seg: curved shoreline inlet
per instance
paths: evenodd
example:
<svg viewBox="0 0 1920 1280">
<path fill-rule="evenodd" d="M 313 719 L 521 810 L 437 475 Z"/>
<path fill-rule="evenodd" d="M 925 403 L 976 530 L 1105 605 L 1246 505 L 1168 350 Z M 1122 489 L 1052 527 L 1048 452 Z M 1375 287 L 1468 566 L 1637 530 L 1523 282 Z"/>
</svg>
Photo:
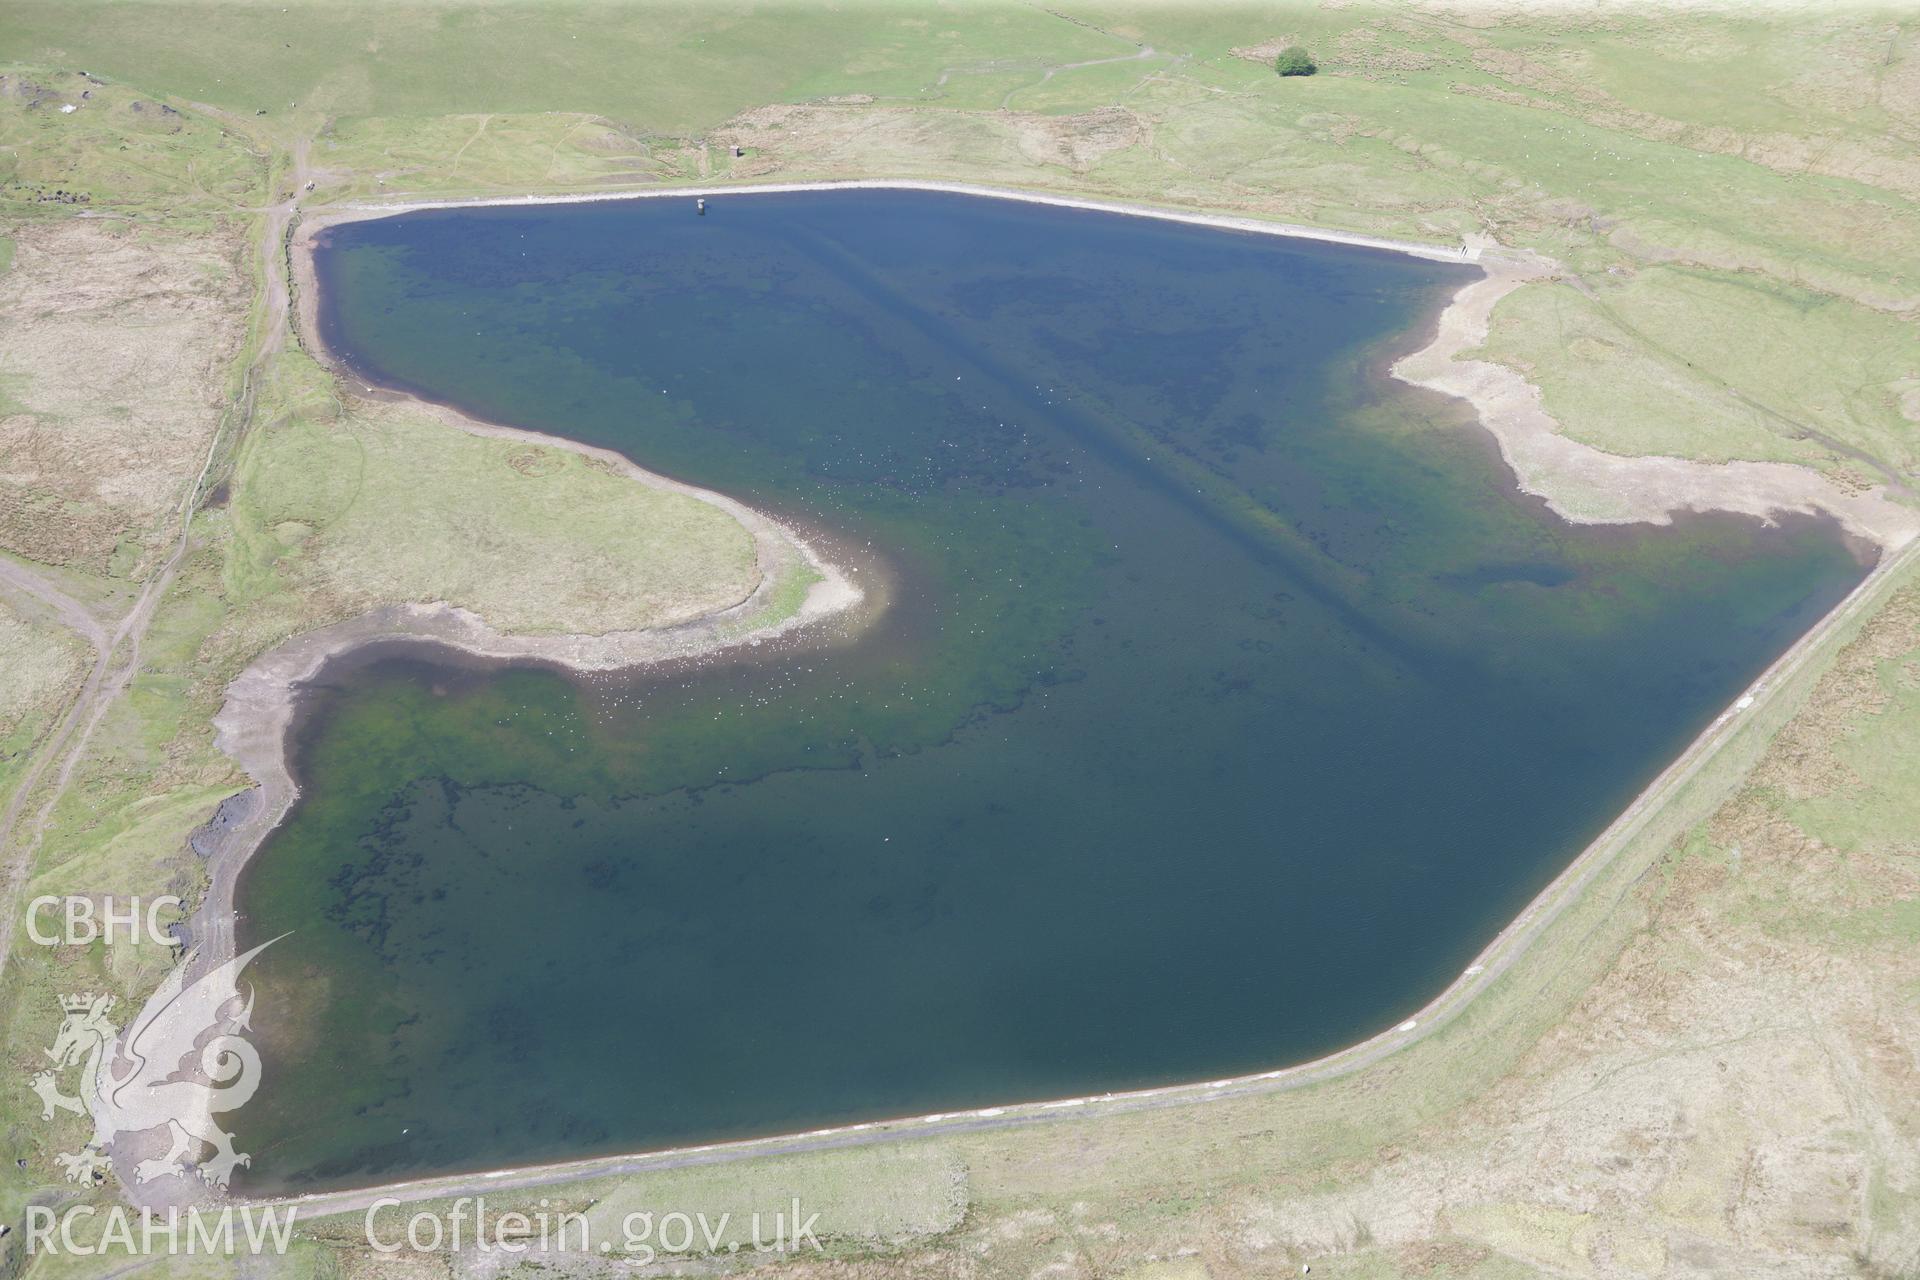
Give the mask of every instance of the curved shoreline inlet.
<svg viewBox="0 0 1920 1280">
<path fill-rule="evenodd" d="M 240 881 L 245 943 L 295 930 L 255 964 L 267 1081 L 239 1122 L 249 1195 L 337 1186 L 1235 1074 L 1306 1060 L 1396 1024 L 1431 997 L 1753 678 L 1865 576 L 1867 556 L 1828 518 L 1679 514 L 1670 525 L 1570 526 L 1522 491 L 1467 404 L 1389 377 L 1477 269 L 1388 253 L 942 193 L 864 191 L 726 196 L 699 217 L 669 201 L 429 211 L 331 228 L 316 251 L 321 336 L 360 377 L 485 418 L 585 442 L 880 553 L 895 576 L 888 609 L 849 646 L 716 655 L 697 666 L 582 675 L 373 650 L 329 670 L 290 737 L 301 798 Z"/>
</svg>

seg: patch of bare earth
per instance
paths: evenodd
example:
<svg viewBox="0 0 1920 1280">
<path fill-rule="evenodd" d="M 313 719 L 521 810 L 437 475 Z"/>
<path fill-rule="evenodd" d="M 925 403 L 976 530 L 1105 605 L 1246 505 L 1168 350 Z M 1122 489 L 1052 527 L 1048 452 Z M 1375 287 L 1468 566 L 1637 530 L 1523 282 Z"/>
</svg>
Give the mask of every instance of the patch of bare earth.
<svg viewBox="0 0 1920 1280">
<path fill-rule="evenodd" d="M 1152 133 L 1146 121 L 1130 109 L 1116 106 L 1059 116 L 1009 111 L 945 112 L 935 116 L 913 108 L 817 105 L 774 105 L 745 112 L 714 133 L 716 143 L 744 147 L 750 155 L 729 171 L 737 178 L 844 171 L 861 177 L 875 174 L 945 176 L 952 170 L 950 158 L 958 152 L 983 175 L 1029 173 L 1034 165 L 1053 166 L 1082 174 L 1107 155 L 1147 143 Z"/>
<path fill-rule="evenodd" d="M 9 232 L 16 245 L 12 268 L 0 277 L 0 548 L 36 561 L 138 576 L 156 562 L 189 485 L 200 471 L 226 401 L 224 379 L 243 336 L 248 290 L 234 245 L 214 236 L 181 236 L 88 219 L 22 225 Z"/>
<path fill-rule="evenodd" d="M 1230 50 L 1230 55 L 1239 59 L 1265 64 L 1272 64 L 1282 51 L 1299 43 L 1291 34 L 1267 39 L 1252 45 L 1235 47 Z"/>
</svg>

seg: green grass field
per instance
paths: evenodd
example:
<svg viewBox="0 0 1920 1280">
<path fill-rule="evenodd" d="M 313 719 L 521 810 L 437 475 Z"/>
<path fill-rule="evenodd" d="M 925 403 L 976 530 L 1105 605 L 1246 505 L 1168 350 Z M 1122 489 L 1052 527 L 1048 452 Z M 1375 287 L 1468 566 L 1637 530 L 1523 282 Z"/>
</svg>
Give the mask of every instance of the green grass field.
<svg viewBox="0 0 1920 1280">
<path fill-rule="evenodd" d="M 760 578 L 751 537 L 730 515 L 698 498 L 643 487 L 596 461 L 549 447 L 456 434 L 416 411 L 373 405 L 342 409 L 323 373 L 302 355 L 281 358 L 273 393 L 287 415 L 246 441 L 237 464 L 230 510 L 233 544 L 225 569 L 226 586 L 239 597 L 268 592 L 290 601 L 331 597 L 340 616 L 356 615 L 385 602 L 438 600 L 472 610 L 499 629 L 522 634 L 597 633 L 666 625 L 731 606 L 751 593 Z"/>
<path fill-rule="evenodd" d="M 243 260 L 274 202 L 623 190 L 678 182 L 888 176 L 946 178 L 1187 206 L 1448 243 L 1478 232 L 1555 257 L 1564 273 L 1513 293 L 1498 310 L 1484 355 L 1525 371 L 1568 434 L 1614 452 L 1797 461 L 1861 483 L 1911 484 L 1920 437 L 1920 19 L 1896 9 L 1592 9 L 1194 4 L 967 4 L 197 3 L 18 0 L 0 25 L 0 273 L 25 230 L 86 215 L 138 235 L 186 236 Z M 1118 1276 L 1166 1280 L 1291 1273 L 1344 1276 L 1919 1274 L 1920 871 L 1914 867 L 1920 613 L 1909 572 L 1662 811 L 1524 960 L 1442 1032 L 1357 1075 L 1293 1093 L 781 1161 L 606 1180 L 551 1193 L 607 1220 L 641 1209 L 741 1210 L 788 1192 L 829 1213 L 830 1250 L 848 1274 Z M 31 891 L 195 892 L 201 873 L 182 842 L 240 782 L 207 728 L 228 679 L 271 643 L 384 600 L 448 598 L 524 630 L 597 629 L 645 620 L 651 593 L 720 589 L 743 570 L 737 529 L 559 453 L 468 437 L 384 406 L 349 406 L 297 351 L 272 362 L 248 433 L 220 455 L 229 497 L 196 516 L 194 550 L 158 613 L 129 693 L 110 708 L 41 842 Z M 98 947 L 51 953 L 20 944 L 0 995 L 9 1078 L 24 1082 L 59 1018 L 53 994 L 87 984 L 133 997 L 154 985 L 165 957 Z M 80 660 L 37 621 L 0 619 L 0 771 L 42 735 Z M 51 1156 L 82 1137 L 77 1121 L 44 1126 L 32 1094 L 12 1086 L 0 1104 L 0 1218 L 80 1192 L 59 1183 Z M 252 1275 L 455 1275 L 452 1259 L 370 1259 L 345 1218 Z M 70 593 L 111 613 L 130 592 L 129 561 L 49 567 Z M 547 596 L 499 569 L 532 556 L 581 568 Z M 1305 43 L 1322 72 L 1283 81 L 1250 49 Z M 12 1274 L 91 1277 L 111 1266 L 7 1254 Z M 140 1275 L 243 1275 L 230 1263 L 179 1260 Z M 597 514 L 558 529 L 544 515 L 555 503 Z"/>
<path fill-rule="evenodd" d="M 0 806 L 6 803 L 24 770 L 32 748 L 50 728 L 83 677 L 91 656 L 82 642 L 58 624 L 34 617 L 0 597 L 0 669 L 7 671 L 7 679 L 0 683 Z"/>
</svg>

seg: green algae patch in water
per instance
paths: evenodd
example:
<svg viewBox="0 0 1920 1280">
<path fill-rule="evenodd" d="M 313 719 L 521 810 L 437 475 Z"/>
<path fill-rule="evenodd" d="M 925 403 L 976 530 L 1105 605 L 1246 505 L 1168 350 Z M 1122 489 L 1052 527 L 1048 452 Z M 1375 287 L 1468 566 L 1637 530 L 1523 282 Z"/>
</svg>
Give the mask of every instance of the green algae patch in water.
<svg viewBox="0 0 1920 1280">
<path fill-rule="evenodd" d="M 1383 371 L 1475 271 L 1369 251 L 962 196 L 866 192 L 714 198 L 702 219 L 684 201 L 430 212 L 335 228 L 319 255 L 327 340 L 364 375 L 497 420 L 599 444 L 873 550 L 890 574 L 890 607 L 854 643 L 804 645 L 612 679 L 473 667 L 414 648 L 339 663 L 311 696 L 293 750 L 304 799 L 246 873 L 243 942 L 295 931 L 256 963 L 267 1080 L 239 1120 L 250 1192 L 348 1184 L 1224 1075 L 1311 1059 L 1392 1024 L 1436 994 L 1705 724 L 1865 573 L 1830 524 L 1691 517 L 1664 528 L 1575 529 L 1524 497 L 1459 403 L 1391 383 Z"/>
</svg>

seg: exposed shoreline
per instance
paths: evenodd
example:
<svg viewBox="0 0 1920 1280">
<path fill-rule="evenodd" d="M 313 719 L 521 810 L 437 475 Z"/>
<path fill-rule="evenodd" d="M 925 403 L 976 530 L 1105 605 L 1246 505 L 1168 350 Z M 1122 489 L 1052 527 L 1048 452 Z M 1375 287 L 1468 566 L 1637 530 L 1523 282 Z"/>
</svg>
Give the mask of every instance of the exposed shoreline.
<svg viewBox="0 0 1920 1280">
<path fill-rule="evenodd" d="M 1550 261 L 1479 242 L 1452 249 L 1313 228 L 964 184 L 876 180 L 687 188 L 609 194 L 352 205 L 323 210 L 301 224 L 287 241 L 300 340 L 336 376 L 353 377 L 319 342 L 313 238 L 329 226 L 431 208 L 564 204 L 634 199 L 853 189 L 921 190 L 994 197 L 1397 252 L 1437 262 L 1480 265 L 1486 276 L 1462 288 L 1440 313 L 1432 342 L 1393 363 L 1397 379 L 1467 399 L 1497 441 L 1522 490 L 1543 498 L 1555 513 L 1574 523 L 1670 523 L 1675 511 L 1725 510 L 1766 519 L 1779 510 L 1825 514 L 1886 551 L 1873 573 L 1770 666 L 1736 707 L 1779 685 L 1885 578 L 1920 531 L 1920 516 L 1874 490 L 1852 495 L 1813 469 L 1777 463 L 1706 464 L 1676 458 L 1618 458 L 1561 436 L 1531 383 L 1501 366 L 1457 358 L 1483 341 L 1492 307 L 1510 291 L 1555 269 Z M 258 803 L 226 831 L 208 861 L 209 893 L 194 917 L 195 963 L 202 970 L 233 955 L 233 899 L 240 873 L 299 798 L 287 757 L 300 687 L 336 656 L 382 641 L 430 641 L 485 658 L 543 660 L 584 672 L 633 667 L 763 643 L 859 604 L 859 589 L 783 525 L 729 498 L 659 477 L 615 452 L 476 419 L 406 393 L 386 391 L 470 433 L 524 440 L 604 459 L 637 480 L 720 504 L 752 531 L 761 556 L 762 582 L 747 599 L 720 613 L 672 629 L 593 636 L 517 637 L 495 631 L 473 614 L 444 605 L 395 605 L 294 638 L 258 658 L 233 681 L 215 724 L 217 745 L 258 784 Z M 423 1199 L 467 1184 L 498 1188 L 618 1172 L 622 1166 L 656 1167 L 963 1128 L 995 1127 L 1098 1106 L 1133 1108 L 1248 1091 L 1289 1088 L 1356 1070 L 1441 1026 L 1511 964 L 1624 844 L 1662 797 L 1709 758 L 1742 716 L 1729 708 L 1484 949 L 1476 963 L 1409 1021 L 1336 1053 L 1293 1067 L 1220 1081 L 836 1127 L 798 1135 L 438 1177 L 277 1201 L 308 1206 L 379 1194 Z M 758 630 L 748 621 L 782 577 L 802 560 L 820 574 L 799 614 Z"/>
<path fill-rule="evenodd" d="M 1526 283 L 1556 275 L 1560 264 L 1531 251 L 1507 249 L 1482 236 L 1470 236 L 1457 247 L 1253 218 L 980 184 L 903 179 L 859 179 L 834 181 L 697 185 L 622 192 L 352 203 L 326 209 L 301 227 L 294 260 L 297 273 L 304 256 L 309 274 L 311 237 L 329 226 L 431 209 L 518 207 L 853 190 L 902 190 L 977 196 L 1384 251 L 1441 263 L 1479 266 L 1485 277 L 1461 288 L 1439 317 L 1431 342 L 1394 362 L 1389 372 L 1403 382 L 1466 399 L 1497 443 L 1522 492 L 1543 499 L 1556 515 L 1573 524 L 1670 524 L 1675 513 L 1722 511 L 1770 521 L 1776 513 L 1829 515 L 1854 535 L 1893 552 L 1920 534 L 1920 511 L 1889 499 L 1882 485 L 1852 492 L 1811 467 L 1786 462 L 1703 462 L 1676 457 L 1614 455 L 1566 436 L 1545 408 L 1539 388 L 1505 365 L 1459 358 L 1485 341 L 1492 312 L 1501 299 Z M 299 281 L 303 322 L 313 295 L 310 278 Z"/>
<path fill-rule="evenodd" d="M 977 196 L 1128 216 L 1382 250 L 1447 263 L 1474 263 L 1488 244 L 1482 237 L 1454 247 L 1232 215 L 1212 214 L 1135 202 L 1113 201 L 990 185 L 906 179 L 856 179 L 829 181 L 686 186 L 605 193 L 357 203 L 335 206 L 322 215 L 321 226 L 431 209 L 493 207 L 521 207 L 676 198 L 689 198 L 854 190 L 902 190 Z"/>
<path fill-rule="evenodd" d="M 1497 443 L 1522 492 L 1541 498 L 1558 517 L 1575 524 L 1670 524 L 1676 512 L 1723 511 L 1770 521 L 1780 513 L 1830 516 L 1851 533 L 1892 553 L 1920 535 L 1920 512 L 1891 500 L 1882 486 L 1851 492 L 1815 469 L 1791 463 L 1742 461 L 1711 463 L 1674 457 L 1612 455 L 1566 436 L 1546 409 L 1539 388 L 1507 366 L 1459 357 L 1485 343 L 1492 312 L 1501 299 L 1528 282 L 1549 276 L 1558 269 L 1551 261 L 1529 253 L 1499 250 L 1476 259 L 1486 277 L 1461 289 L 1440 316 L 1433 341 L 1393 363 L 1391 371 L 1399 380 L 1467 400 Z"/>
<path fill-rule="evenodd" d="M 234 900 L 241 873 L 300 798 L 288 753 L 301 692 L 332 660 L 372 645 L 409 642 L 433 644 L 484 660 L 546 662 L 585 674 L 697 659 L 781 641 L 804 627 L 853 613 L 868 598 L 846 569 L 825 558 L 797 530 L 732 498 L 649 471 L 615 451 L 548 434 L 486 421 L 407 392 L 368 387 L 383 399 L 400 401 L 456 431 L 561 449 L 602 462 L 638 484 L 695 498 L 728 512 L 753 538 L 760 575 L 753 591 L 729 607 L 665 628 L 589 634 L 518 635 L 494 629 L 479 614 L 441 602 L 394 604 L 293 637 L 254 659 L 228 686 L 221 709 L 213 719 L 216 746 L 255 783 L 245 802 L 230 810 L 206 854 L 208 891 L 187 924 L 195 945 L 191 960 L 196 975 L 224 963 L 236 953 Z M 312 237 L 326 225 L 350 219 L 327 218 L 291 228 L 286 248 L 294 298 L 290 321 L 301 347 L 337 379 L 358 379 L 319 337 Z M 813 577 L 797 610 L 763 623 L 755 620 L 797 572 Z"/>
</svg>

